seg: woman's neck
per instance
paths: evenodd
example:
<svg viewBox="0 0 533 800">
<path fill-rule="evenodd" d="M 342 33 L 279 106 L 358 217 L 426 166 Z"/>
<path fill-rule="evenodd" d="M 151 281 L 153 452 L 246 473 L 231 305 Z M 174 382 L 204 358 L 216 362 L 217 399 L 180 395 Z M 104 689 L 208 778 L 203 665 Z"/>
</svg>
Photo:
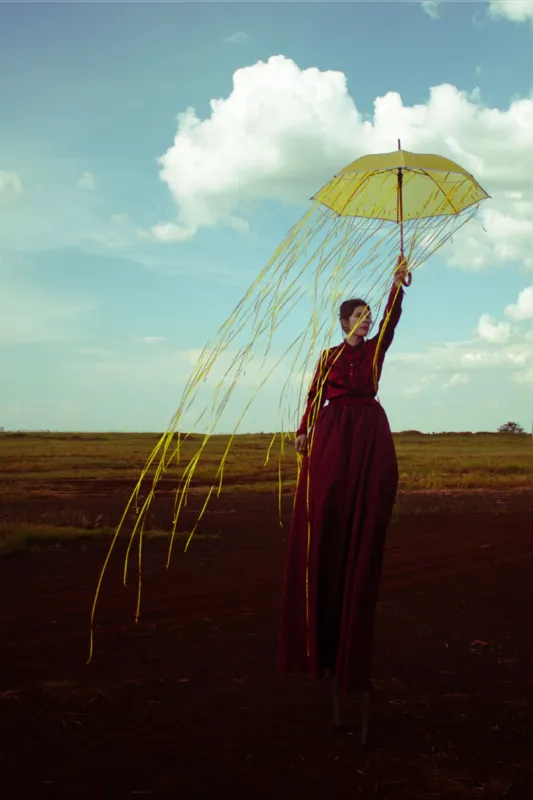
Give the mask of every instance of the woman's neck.
<svg viewBox="0 0 533 800">
<path fill-rule="evenodd" d="M 353 347 L 354 347 L 364 340 L 364 337 L 357 336 L 352 334 L 345 339 L 346 343 Z"/>
</svg>

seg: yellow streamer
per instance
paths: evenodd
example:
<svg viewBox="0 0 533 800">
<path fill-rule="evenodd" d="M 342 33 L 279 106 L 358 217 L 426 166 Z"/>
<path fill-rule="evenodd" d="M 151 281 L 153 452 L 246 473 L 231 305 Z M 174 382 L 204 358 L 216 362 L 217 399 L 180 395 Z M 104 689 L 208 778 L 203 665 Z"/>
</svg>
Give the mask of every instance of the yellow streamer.
<svg viewBox="0 0 533 800">
<path fill-rule="evenodd" d="M 130 509 L 134 506 L 137 518 L 127 548 L 124 566 L 124 585 L 133 541 L 138 533 L 138 592 L 135 619 L 139 620 L 141 601 L 143 536 L 147 514 L 159 481 L 171 465 L 180 463 L 182 439 L 181 422 L 197 404 L 198 391 L 241 331 L 250 331 L 249 344 L 239 349 L 215 388 L 208 430 L 183 472 L 175 495 L 172 525 L 166 565 L 169 566 L 181 511 L 186 504 L 191 482 L 209 441 L 243 373 L 252 359 L 262 355 L 264 364 L 273 344 L 274 334 L 312 288 L 313 309 L 306 329 L 295 338 L 260 382 L 237 420 L 198 518 L 185 544 L 187 550 L 217 486 L 217 498 L 222 490 L 225 463 L 242 420 L 260 391 L 291 350 L 298 348 L 280 397 L 280 409 L 283 416 L 285 392 L 294 387 L 294 376 L 300 376 L 300 397 L 309 366 L 317 363 L 317 355 L 326 351 L 338 324 L 338 307 L 341 301 L 354 295 L 362 278 L 367 286 L 366 297 L 376 297 L 375 308 L 389 293 L 398 251 L 398 228 L 377 204 L 363 216 L 340 216 L 317 200 L 292 228 L 218 332 L 215 345 L 207 343 L 185 387 L 177 412 L 149 457 L 130 498 L 109 547 L 97 584 L 90 616 L 89 662 L 93 656 L 95 614 L 104 576 L 118 537 Z M 467 185 L 457 184 L 446 194 L 436 184 L 434 192 L 424 197 L 424 207 L 430 208 L 432 216 L 418 216 L 403 221 L 404 249 L 410 272 L 416 270 L 475 214 L 479 202 L 475 202 L 458 215 L 445 211 L 446 204 L 463 202 L 468 194 Z M 294 441 L 294 433 L 285 432 L 282 415 L 278 469 L 279 522 L 282 527 L 282 464 L 285 440 Z M 329 188 L 330 193 L 337 185 L 339 199 L 353 204 L 353 196 L 347 193 L 342 173 Z M 155 470 L 148 493 L 139 511 L 139 496 L 142 484 L 153 464 Z M 322 376 L 312 412 L 314 421 L 327 376 Z M 374 383 L 377 391 L 377 353 L 388 322 L 388 315 L 378 343 L 373 366 Z M 297 427 L 300 409 L 289 410 L 289 428 Z M 384 195 L 394 190 L 394 184 L 384 177 L 380 179 Z M 374 173 L 368 172 L 361 178 L 358 185 L 367 187 Z M 409 191 L 411 174 L 406 172 L 402 189 L 406 195 Z M 267 450 L 266 465 L 278 434 L 274 434 Z M 207 405 L 199 415 L 193 428 L 208 414 Z M 308 579 L 306 575 L 307 621 L 309 625 Z M 310 521 L 308 527 L 308 560 L 312 533 Z M 301 476 L 301 462 L 297 457 L 297 482 Z M 310 458 L 314 436 L 313 425 L 308 452 Z M 383 208 L 394 199 L 383 197 Z M 309 484 L 306 491 L 309 517 Z M 330 320 L 329 327 L 319 320 Z"/>
</svg>

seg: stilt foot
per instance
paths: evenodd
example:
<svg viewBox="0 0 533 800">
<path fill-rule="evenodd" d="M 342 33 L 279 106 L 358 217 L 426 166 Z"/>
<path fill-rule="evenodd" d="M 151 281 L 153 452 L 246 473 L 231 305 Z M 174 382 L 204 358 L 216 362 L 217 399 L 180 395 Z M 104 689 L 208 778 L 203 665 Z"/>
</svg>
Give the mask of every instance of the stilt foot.
<svg viewBox="0 0 533 800">
<path fill-rule="evenodd" d="M 361 735 L 361 745 L 366 747 L 368 739 L 368 730 L 370 706 L 370 691 L 363 691 L 361 694 L 361 707 L 360 711 L 361 729 L 360 727 Z"/>
<path fill-rule="evenodd" d="M 332 699 L 333 711 L 333 724 L 335 728 L 340 728 L 342 725 L 341 717 L 340 698 L 340 694 L 334 678 L 332 675 L 330 678 L 330 683 Z"/>
</svg>

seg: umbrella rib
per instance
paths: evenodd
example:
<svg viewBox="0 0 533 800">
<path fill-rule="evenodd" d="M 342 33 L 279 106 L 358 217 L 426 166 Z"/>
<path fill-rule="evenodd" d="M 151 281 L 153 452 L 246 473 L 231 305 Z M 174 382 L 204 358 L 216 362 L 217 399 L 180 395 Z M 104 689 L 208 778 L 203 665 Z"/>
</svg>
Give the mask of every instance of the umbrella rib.
<svg viewBox="0 0 533 800">
<path fill-rule="evenodd" d="M 342 209 L 336 212 L 338 216 L 343 216 L 344 212 L 356 193 L 360 191 L 364 183 L 369 181 L 374 175 L 385 172 L 394 172 L 398 175 L 399 167 L 394 167 L 389 169 L 367 172 L 366 176 L 348 197 Z M 452 202 L 444 191 L 435 180 L 427 171 L 420 167 L 413 168 L 403 167 L 401 169 L 408 172 L 422 174 L 431 180 L 442 194 L 452 208 L 455 215 L 459 213 Z M 388 220 L 388 218 L 380 218 L 384 219 Z M 442 215 L 434 215 L 437 216 L 444 216 Z M 379 219 L 379 217 L 374 218 Z"/>
<path fill-rule="evenodd" d="M 408 167 L 406 168 L 401 168 L 405 171 L 414 173 L 417 172 L 423 174 L 430 179 L 444 196 L 446 200 L 452 208 L 455 216 L 457 216 L 467 208 L 479 201 L 478 200 L 474 200 L 464 207 L 461 211 L 457 210 L 452 202 L 442 188 L 428 172 L 420 166 L 413 169 Z M 443 214 L 432 214 L 428 216 L 443 216 Z M 487 193 L 480 187 L 479 187 L 487 197 L 488 197 Z M 447 170 L 448 175 L 453 171 Z M 456 175 L 461 173 L 452 173 Z M 463 185 L 465 181 L 463 178 Z"/>
<path fill-rule="evenodd" d="M 336 212 L 339 216 L 343 216 L 343 213 L 355 194 L 361 190 L 362 185 L 370 180 L 370 178 L 377 174 L 380 174 L 389 170 L 378 170 L 371 172 L 366 171 L 366 176 L 360 183 L 353 191 L 348 198 L 345 203 L 343 207 L 340 211 Z"/>
<path fill-rule="evenodd" d="M 459 212 L 455 207 L 444 191 L 439 185 L 425 169 L 419 168 L 421 173 L 422 173 L 432 181 L 440 192 L 444 195 L 445 198 L 452 208 L 455 215 L 457 215 Z M 450 170 L 447 170 L 448 174 L 450 173 Z"/>
</svg>

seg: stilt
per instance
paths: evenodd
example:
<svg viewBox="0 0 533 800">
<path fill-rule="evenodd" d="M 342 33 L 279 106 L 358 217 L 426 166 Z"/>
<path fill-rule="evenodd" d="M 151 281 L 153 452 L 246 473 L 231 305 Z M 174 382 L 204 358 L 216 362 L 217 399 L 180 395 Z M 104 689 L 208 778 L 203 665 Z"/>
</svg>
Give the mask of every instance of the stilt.
<svg viewBox="0 0 533 800">
<path fill-rule="evenodd" d="M 363 747 L 367 745 L 369 715 L 370 703 L 370 691 L 363 691 L 361 694 L 361 743 Z"/>
<path fill-rule="evenodd" d="M 330 677 L 330 684 L 332 697 L 333 709 L 333 724 L 335 728 L 341 727 L 340 695 L 333 674 Z"/>
</svg>

